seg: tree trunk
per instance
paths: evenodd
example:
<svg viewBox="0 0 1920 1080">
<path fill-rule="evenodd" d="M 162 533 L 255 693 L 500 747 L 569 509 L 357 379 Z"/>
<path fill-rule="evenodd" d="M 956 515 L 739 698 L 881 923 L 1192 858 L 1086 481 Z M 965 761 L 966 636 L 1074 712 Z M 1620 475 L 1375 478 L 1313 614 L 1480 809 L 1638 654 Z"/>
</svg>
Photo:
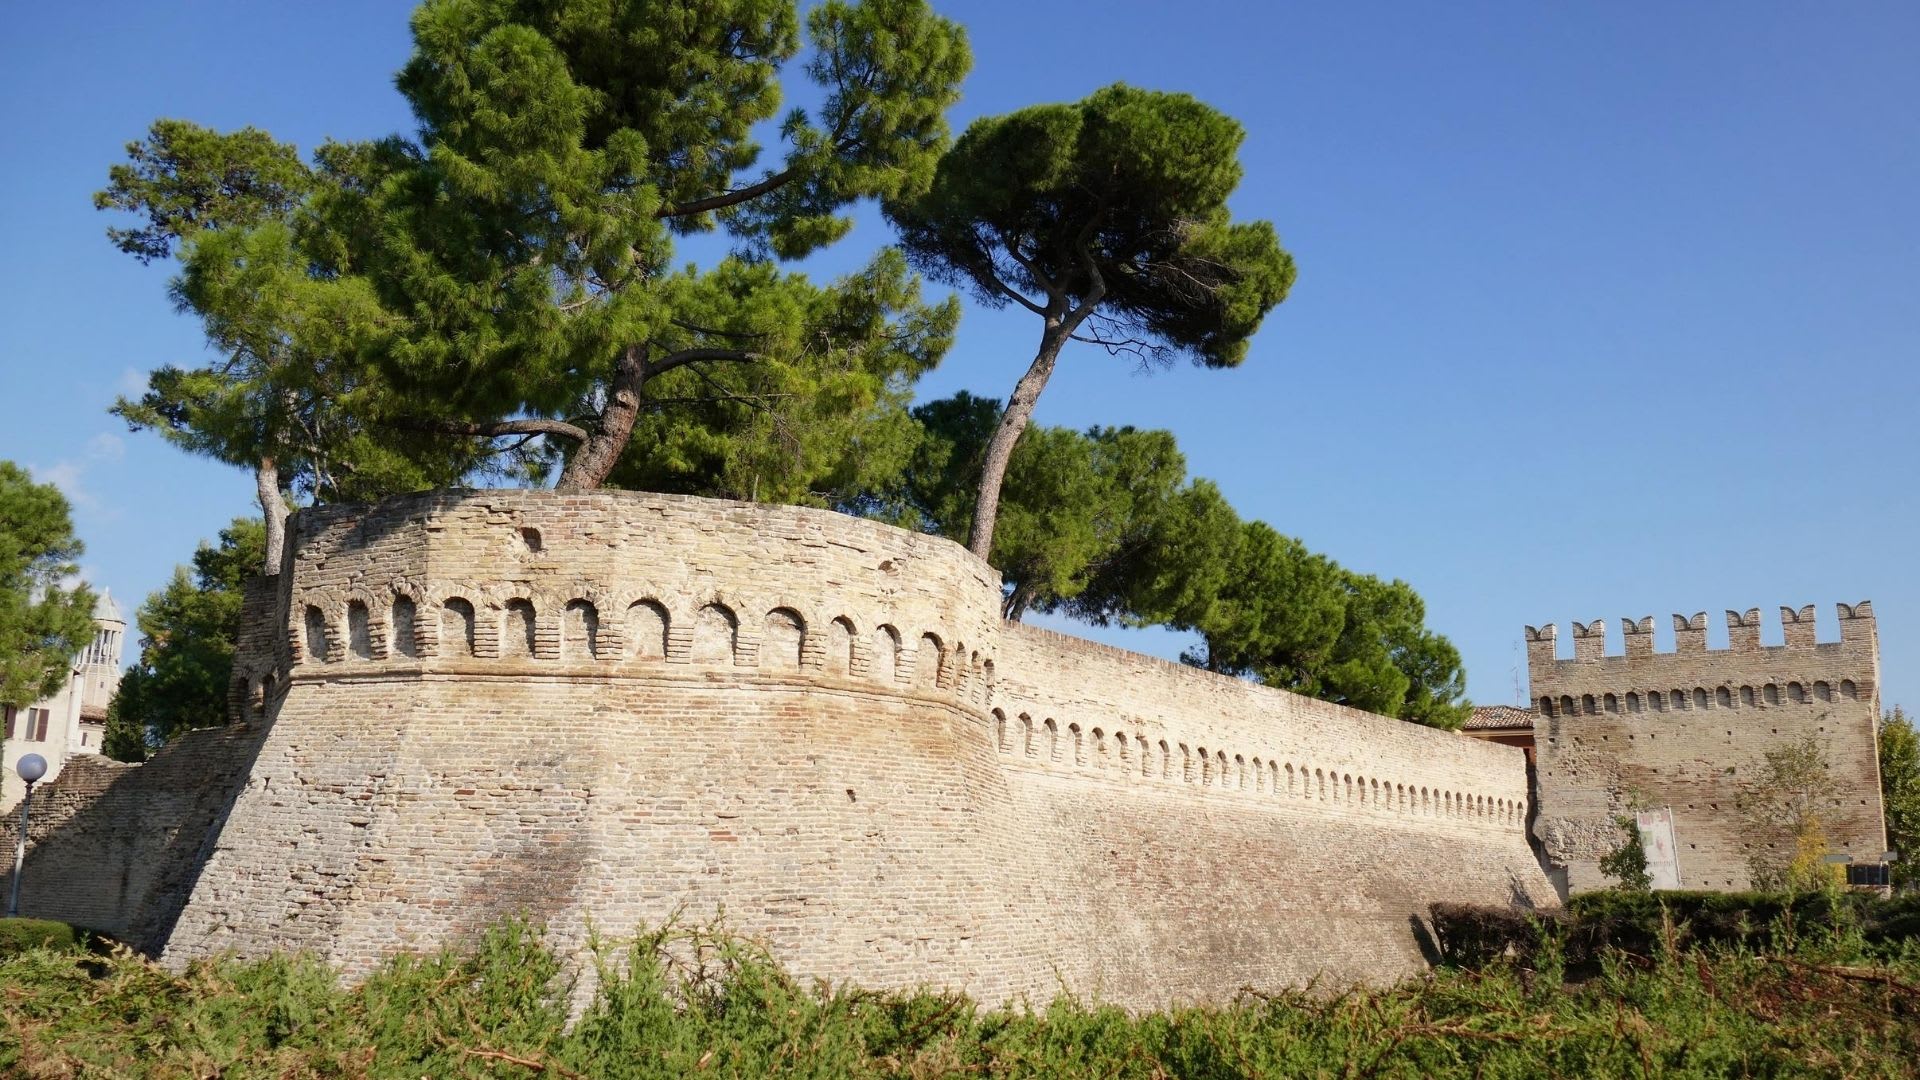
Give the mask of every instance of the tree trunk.
<svg viewBox="0 0 1920 1080">
<path fill-rule="evenodd" d="M 1060 350 L 1072 331 L 1073 323 L 1063 316 L 1049 313 L 1038 353 L 1029 368 L 1016 385 L 997 428 L 987 445 L 968 543 L 969 549 L 982 560 L 989 560 L 1001 489 L 1014 447 L 1030 420 L 1035 406 L 1055 367 Z"/>
<path fill-rule="evenodd" d="M 256 465 L 256 479 L 257 497 L 263 512 L 266 538 L 264 566 L 264 573 L 269 576 L 280 574 L 286 538 L 286 525 L 289 513 L 285 500 L 281 495 L 277 464 L 272 457 L 262 457 Z"/>
<path fill-rule="evenodd" d="M 1030 585 L 1022 584 L 1014 589 L 1003 602 L 1003 620 L 1011 622 L 1021 622 L 1032 601 L 1034 591 Z"/>
<path fill-rule="evenodd" d="M 646 349 L 635 345 L 623 351 L 617 364 L 606 404 L 600 414 L 597 426 L 569 459 L 555 487 L 558 492 L 580 492 L 596 490 L 604 484 L 630 440 L 640 409 L 641 393 L 649 374 Z"/>
</svg>

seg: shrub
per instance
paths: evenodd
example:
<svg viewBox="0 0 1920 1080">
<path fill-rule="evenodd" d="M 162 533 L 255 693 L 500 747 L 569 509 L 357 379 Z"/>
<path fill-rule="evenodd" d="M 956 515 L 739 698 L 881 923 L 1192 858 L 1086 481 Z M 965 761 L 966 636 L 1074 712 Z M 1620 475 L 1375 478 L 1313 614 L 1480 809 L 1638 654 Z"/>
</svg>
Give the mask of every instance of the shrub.
<svg viewBox="0 0 1920 1080">
<path fill-rule="evenodd" d="M 536 931 L 521 923 L 495 929 L 458 949 L 397 958 L 353 988 L 309 957 L 203 962 L 175 974 L 121 949 L 104 959 L 32 949 L 0 961 L 0 1076 L 619 1077 L 808 1077 L 861 1080 L 957 1077 L 1103 1078 L 1357 1076 L 1388 1078 L 1582 1076 L 1909 1076 L 1920 1052 L 1920 953 L 1875 966 L 1838 966 L 1736 950 L 1667 953 L 1652 963 L 1605 951 L 1593 977 L 1571 984 L 1511 962 L 1515 937 L 1561 925 L 1552 917 L 1450 904 L 1434 916 L 1449 942 L 1507 960 L 1344 993 L 1248 990 L 1231 1002 L 1137 1014 L 1064 996 L 1040 1007 L 982 1008 L 954 993 L 861 991 L 798 981 L 757 946 L 703 930 L 656 930 L 623 947 L 598 947 L 595 992 L 584 994 Z M 1647 908 L 1605 899 L 1585 903 L 1627 926 L 1645 918 Z M 1548 933 L 1534 947 L 1540 957 L 1557 947 Z"/>
<path fill-rule="evenodd" d="M 79 949 L 84 945 L 86 936 L 82 931 L 66 923 L 52 920 L 24 918 L 0 918 L 0 957 L 7 957 L 30 949 L 41 948 L 59 951 Z"/>
<path fill-rule="evenodd" d="M 1597 869 L 1615 879 L 1618 888 L 1627 892 L 1650 892 L 1652 882 L 1645 850 L 1644 839 L 1633 816 L 1623 815 L 1614 818 L 1617 826 L 1623 830 L 1624 835 L 1621 845 L 1599 860 Z"/>
</svg>

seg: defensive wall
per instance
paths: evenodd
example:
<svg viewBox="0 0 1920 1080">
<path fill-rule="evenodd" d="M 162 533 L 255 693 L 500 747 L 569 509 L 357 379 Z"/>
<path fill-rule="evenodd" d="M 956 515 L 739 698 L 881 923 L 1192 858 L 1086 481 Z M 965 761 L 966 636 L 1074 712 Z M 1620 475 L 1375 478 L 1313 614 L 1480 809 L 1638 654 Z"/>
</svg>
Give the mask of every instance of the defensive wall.
<svg viewBox="0 0 1920 1080">
<path fill-rule="evenodd" d="M 1556 626 L 1526 627 L 1531 692 L 1535 701 L 1539 815 L 1534 827 L 1555 873 L 1575 892 L 1605 886 L 1596 862 L 1622 839 L 1613 817 L 1635 807 L 1672 807 L 1681 885 L 1686 888 L 1741 889 L 1749 885 L 1749 858 L 1757 844 L 1791 852 L 1793 837 L 1757 833 L 1743 825 L 1736 804 L 1767 751 L 1814 736 L 1826 753 L 1834 783 L 1818 811 L 1831 851 L 1872 859 L 1886 848 L 1875 742 L 1880 709 L 1877 633 L 1871 604 L 1838 605 L 1839 641 L 1817 642 L 1814 606 L 1781 609 L 1784 644 L 1762 645 L 1759 609 L 1726 612 L 1729 648 L 1708 649 L 1706 613 L 1673 616 L 1675 651 L 1655 652 L 1652 617 L 1623 621 L 1623 655 L 1607 655 L 1605 620 L 1572 624 L 1573 657 L 1558 657 Z"/>
<path fill-rule="evenodd" d="M 173 846 L 150 857 L 185 864 L 114 912 L 90 909 L 95 925 L 145 927 L 139 943 L 169 960 L 304 947 L 355 974 L 397 950 L 433 947 L 519 911 L 540 917 L 563 950 L 671 917 L 723 914 L 731 928 L 764 939 L 797 973 L 876 987 L 925 984 L 963 989 L 990 1001 L 1069 989 L 1129 1005 L 1223 997 L 1244 986 L 1389 980 L 1423 968 L 1419 920 L 1434 899 L 1546 905 L 1555 900 L 1526 837 L 1523 754 L 1001 620 L 999 575 L 954 543 L 828 512 L 640 493 L 442 492 L 295 514 L 278 588 L 253 600 L 271 612 L 235 667 L 238 723 L 224 733 L 245 769 L 204 769 L 228 802 L 216 814 L 165 810 Z M 190 741 L 49 814 L 27 872 L 25 908 L 58 918 L 80 910 L 60 880 L 105 863 L 99 829 L 81 830 L 133 776 L 172 791 L 208 755 Z"/>
</svg>

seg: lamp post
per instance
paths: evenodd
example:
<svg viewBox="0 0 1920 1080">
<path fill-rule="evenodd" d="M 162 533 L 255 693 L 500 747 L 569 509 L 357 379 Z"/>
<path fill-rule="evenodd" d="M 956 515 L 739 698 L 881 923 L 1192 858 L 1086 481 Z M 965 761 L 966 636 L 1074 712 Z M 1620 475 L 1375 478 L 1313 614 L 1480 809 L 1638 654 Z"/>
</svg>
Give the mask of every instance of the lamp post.
<svg viewBox="0 0 1920 1080">
<path fill-rule="evenodd" d="M 26 791 L 21 810 L 21 822 L 14 866 L 11 894 L 8 910 L 8 917 L 18 917 L 20 884 L 28 833 L 28 823 L 33 785 L 45 775 L 47 764 L 44 758 L 37 754 L 26 754 L 19 759 L 16 766 L 18 774 L 26 783 Z"/>
</svg>

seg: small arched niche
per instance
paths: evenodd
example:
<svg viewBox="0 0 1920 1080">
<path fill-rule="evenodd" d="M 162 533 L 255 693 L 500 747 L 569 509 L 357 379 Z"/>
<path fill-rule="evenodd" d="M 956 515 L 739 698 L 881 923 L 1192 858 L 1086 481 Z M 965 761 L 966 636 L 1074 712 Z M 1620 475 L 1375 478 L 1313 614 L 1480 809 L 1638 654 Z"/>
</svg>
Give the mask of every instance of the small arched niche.
<svg viewBox="0 0 1920 1080">
<path fill-rule="evenodd" d="M 394 656 L 413 659 L 418 656 L 416 629 L 417 608 L 413 598 L 402 595 L 393 600 L 390 613 L 391 639 L 390 647 Z"/>
<path fill-rule="evenodd" d="M 694 625 L 692 660 L 697 663 L 731 664 L 735 661 L 738 641 L 738 622 L 732 611 L 721 603 L 711 603 L 698 610 Z"/>
<path fill-rule="evenodd" d="M 442 656 L 453 657 L 473 657 L 475 653 L 475 637 L 476 615 L 473 604 L 464 598 L 452 597 L 443 602 L 441 616 L 440 648 Z"/>
<path fill-rule="evenodd" d="M 563 658 L 573 660 L 593 659 L 600 655 L 600 626 L 599 615 L 596 605 L 585 599 L 574 599 L 567 603 L 564 612 L 561 650 Z"/>
<path fill-rule="evenodd" d="M 850 620 L 843 616 L 834 618 L 827 626 L 824 633 L 823 663 L 825 672 L 832 675 L 847 676 L 853 672 L 855 632 Z"/>
<path fill-rule="evenodd" d="M 760 663 L 763 668 L 778 671 L 799 671 L 805 632 L 801 617 L 791 609 L 782 607 L 770 611 L 765 619 L 760 652 Z"/>
<path fill-rule="evenodd" d="M 371 623 L 368 607 L 362 600 L 352 600 L 347 607 L 347 634 L 348 654 L 352 659 L 364 661 L 373 659 Z"/>
<path fill-rule="evenodd" d="M 504 658 L 531 658 L 535 655 L 536 643 L 536 610 L 531 600 L 523 598 L 508 600 L 504 609 L 505 624 L 500 644 L 500 655 Z"/>
<path fill-rule="evenodd" d="M 666 658 L 669 627 L 669 618 L 666 608 L 656 600 L 642 599 L 629 604 L 626 614 L 626 636 L 635 658 L 658 661 Z"/>
<path fill-rule="evenodd" d="M 304 617 L 304 634 L 307 658 L 314 661 L 324 662 L 327 658 L 329 642 L 328 628 L 324 612 L 317 605 L 307 605 Z"/>
</svg>

